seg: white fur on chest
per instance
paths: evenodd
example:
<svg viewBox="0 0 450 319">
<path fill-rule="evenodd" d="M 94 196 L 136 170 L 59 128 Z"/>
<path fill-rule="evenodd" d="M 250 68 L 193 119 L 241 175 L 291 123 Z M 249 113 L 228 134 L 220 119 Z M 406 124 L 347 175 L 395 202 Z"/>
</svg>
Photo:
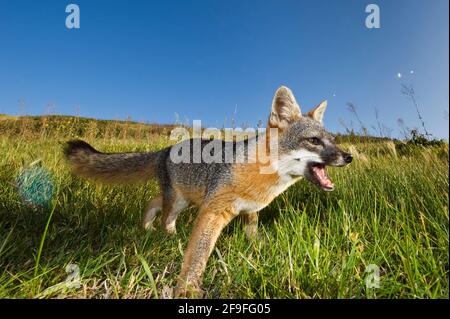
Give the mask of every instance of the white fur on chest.
<svg viewBox="0 0 450 319">
<path fill-rule="evenodd" d="M 301 179 L 305 175 L 308 165 L 310 161 L 318 162 L 322 161 L 318 155 L 318 154 L 311 152 L 307 150 L 301 150 L 297 151 L 294 151 L 284 156 L 280 157 L 279 161 L 275 163 L 275 167 L 277 172 L 279 176 L 279 180 L 277 184 L 270 187 L 270 192 L 274 194 L 274 197 L 278 196 L 286 190 L 292 185 Z"/>
</svg>

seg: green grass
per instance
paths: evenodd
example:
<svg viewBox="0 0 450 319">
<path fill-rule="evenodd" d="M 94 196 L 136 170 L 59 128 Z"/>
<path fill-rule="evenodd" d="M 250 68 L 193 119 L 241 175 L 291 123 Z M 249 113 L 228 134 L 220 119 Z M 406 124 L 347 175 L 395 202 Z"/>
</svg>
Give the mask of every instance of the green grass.
<svg viewBox="0 0 450 319">
<path fill-rule="evenodd" d="M 347 168 L 329 169 L 336 186 L 335 192 L 326 193 L 303 181 L 291 188 L 260 213 L 259 240 L 251 242 L 245 238 L 240 220 L 236 219 L 224 230 L 208 263 L 203 283 L 207 298 L 449 298 L 448 147 L 418 148 L 404 156 L 397 155 L 390 142 L 374 143 L 368 142 L 342 146 L 355 153 L 355 162 Z M 67 137 L 0 135 L 0 279 L 0 297 L 27 298 L 161 298 L 170 293 L 181 267 L 182 256 L 196 213 L 195 209 L 182 213 L 177 223 L 178 236 L 170 238 L 161 231 L 147 232 L 141 226 L 147 202 L 159 192 L 156 182 L 133 186 L 103 186 L 72 177 L 62 157 L 61 144 Z M 55 195 L 47 208 L 33 208 L 27 205 L 17 191 L 15 181 L 20 171 L 38 159 L 53 176 Z M 87 138 L 95 147 L 105 151 L 156 150 L 169 143 L 165 135 L 158 138 Z M 380 284 L 378 288 L 368 288 L 366 266 L 376 264 L 380 270 Z M 80 285 L 69 286 L 64 284 L 69 274 L 65 270 L 68 264 L 76 264 L 80 270 Z"/>
</svg>

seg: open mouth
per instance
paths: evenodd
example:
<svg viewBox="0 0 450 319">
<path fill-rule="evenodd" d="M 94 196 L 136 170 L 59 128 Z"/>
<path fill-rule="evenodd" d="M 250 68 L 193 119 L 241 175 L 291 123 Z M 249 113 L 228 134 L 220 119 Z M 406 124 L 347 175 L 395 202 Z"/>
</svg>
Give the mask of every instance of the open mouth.
<svg viewBox="0 0 450 319">
<path fill-rule="evenodd" d="M 312 163 L 310 166 L 310 176 L 313 182 L 315 183 L 324 190 L 327 191 L 331 191 L 334 189 L 334 185 L 330 178 L 329 177 L 326 171 L 325 165 L 317 163 Z"/>
</svg>

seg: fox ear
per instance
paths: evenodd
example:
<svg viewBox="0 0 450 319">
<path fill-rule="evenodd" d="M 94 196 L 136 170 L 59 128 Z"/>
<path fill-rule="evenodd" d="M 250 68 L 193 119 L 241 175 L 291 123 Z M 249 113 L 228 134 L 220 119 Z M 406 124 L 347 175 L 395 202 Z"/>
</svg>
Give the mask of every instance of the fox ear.
<svg viewBox="0 0 450 319">
<path fill-rule="evenodd" d="M 269 127 L 275 128 L 284 129 L 289 125 L 301 117 L 301 113 L 300 108 L 296 101 L 294 96 L 291 90 L 284 86 L 279 87 L 274 96 L 272 104 L 272 110 L 269 119 Z"/>
<path fill-rule="evenodd" d="M 327 107 L 327 101 L 325 100 L 323 101 L 313 109 L 308 112 L 307 115 L 309 117 L 322 124 L 323 123 L 323 119 L 324 113 Z"/>
</svg>

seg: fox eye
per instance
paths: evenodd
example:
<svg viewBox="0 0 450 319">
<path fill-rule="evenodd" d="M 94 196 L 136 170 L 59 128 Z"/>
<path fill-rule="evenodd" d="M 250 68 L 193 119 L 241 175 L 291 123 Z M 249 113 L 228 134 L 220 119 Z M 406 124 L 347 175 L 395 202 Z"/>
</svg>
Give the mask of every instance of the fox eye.
<svg viewBox="0 0 450 319">
<path fill-rule="evenodd" d="M 308 140 L 311 144 L 316 145 L 321 145 L 321 141 L 320 139 L 316 137 L 311 137 L 313 138 L 308 138 Z"/>
</svg>

